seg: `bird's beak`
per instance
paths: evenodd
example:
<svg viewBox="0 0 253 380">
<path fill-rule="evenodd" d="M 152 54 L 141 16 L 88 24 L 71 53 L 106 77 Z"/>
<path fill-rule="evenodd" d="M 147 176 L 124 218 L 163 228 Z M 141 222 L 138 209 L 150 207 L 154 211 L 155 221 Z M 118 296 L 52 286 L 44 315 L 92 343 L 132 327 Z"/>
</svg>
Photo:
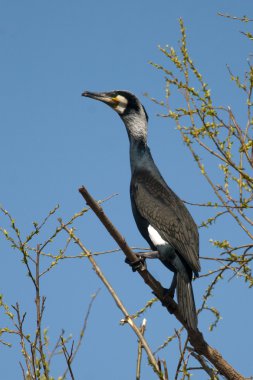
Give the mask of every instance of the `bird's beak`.
<svg viewBox="0 0 253 380">
<path fill-rule="evenodd" d="M 106 93 L 98 93 L 94 92 L 84 91 L 82 94 L 82 96 L 91 98 L 97 100 L 101 101 L 109 105 L 114 108 L 119 104 L 119 101 L 114 97 L 113 97 Z"/>
</svg>

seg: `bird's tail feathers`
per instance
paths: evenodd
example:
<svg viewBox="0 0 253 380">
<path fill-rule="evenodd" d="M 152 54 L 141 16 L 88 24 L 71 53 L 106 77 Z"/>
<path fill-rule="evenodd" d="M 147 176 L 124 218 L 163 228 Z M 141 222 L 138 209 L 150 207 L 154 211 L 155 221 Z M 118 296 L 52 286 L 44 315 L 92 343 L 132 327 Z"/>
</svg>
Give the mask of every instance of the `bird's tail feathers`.
<svg viewBox="0 0 253 380">
<path fill-rule="evenodd" d="M 183 275 L 178 272 L 177 275 L 177 297 L 179 308 L 185 321 L 186 321 L 189 327 L 194 330 L 197 330 L 197 326 L 198 322 L 194 297 L 192 286 L 191 282 L 187 275 Z"/>
</svg>

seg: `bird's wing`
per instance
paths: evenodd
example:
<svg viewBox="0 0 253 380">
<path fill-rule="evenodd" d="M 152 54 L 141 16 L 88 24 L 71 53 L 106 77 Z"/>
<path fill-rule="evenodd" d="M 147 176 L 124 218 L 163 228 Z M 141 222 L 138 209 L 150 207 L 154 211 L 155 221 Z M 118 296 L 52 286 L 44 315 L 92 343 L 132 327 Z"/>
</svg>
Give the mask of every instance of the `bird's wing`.
<svg viewBox="0 0 253 380">
<path fill-rule="evenodd" d="M 138 211 L 158 232 L 164 240 L 174 247 L 187 263 L 192 270 L 196 273 L 200 271 L 199 256 L 199 237 L 197 227 L 189 212 L 181 200 L 177 196 L 166 184 L 161 177 L 156 177 L 148 171 L 142 170 L 133 174 L 131 185 L 132 196 Z"/>
</svg>

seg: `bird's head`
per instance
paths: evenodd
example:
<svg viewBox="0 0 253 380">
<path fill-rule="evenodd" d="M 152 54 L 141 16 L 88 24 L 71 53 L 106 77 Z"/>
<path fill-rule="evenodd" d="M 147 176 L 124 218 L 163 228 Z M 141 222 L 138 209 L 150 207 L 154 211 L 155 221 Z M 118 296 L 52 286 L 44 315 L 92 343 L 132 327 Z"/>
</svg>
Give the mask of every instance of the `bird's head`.
<svg viewBox="0 0 253 380">
<path fill-rule="evenodd" d="M 148 116 L 144 107 L 139 100 L 135 95 L 127 91 L 116 90 L 109 92 L 99 92 L 101 93 L 85 91 L 81 95 L 87 97 L 98 100 L 108 105 L 116 111 L 122 119 L 127 129 L 130 138 L 137 140 L 142 140 L 146 143 L 147 134 L 147 130 Z"/>
</svg>

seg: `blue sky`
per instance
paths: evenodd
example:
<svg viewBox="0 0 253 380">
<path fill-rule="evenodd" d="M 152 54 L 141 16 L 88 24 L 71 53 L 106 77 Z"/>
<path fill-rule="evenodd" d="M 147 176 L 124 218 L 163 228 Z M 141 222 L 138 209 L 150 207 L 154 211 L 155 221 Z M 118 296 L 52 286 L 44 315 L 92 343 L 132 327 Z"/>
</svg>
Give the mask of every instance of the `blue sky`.
<svg viewBox="0 0 253 380">
<path fill-rule="evenodd" d="M 126 3 L 94 1 L 1 1 L 0 18 L 1 67 L 0 71 L 1 173 L 0 202 L 13 216 L 24 235 L 32 231 L 32 222 L 42 220 L 57 203 L 61 206 L 57 215 L 66 219 L 83 207 L 84 203 L 77 190 L 83 183 L 98 200 L 115 193 L 119 194 L 103 207 L 131 246 L 146 246 L 138 232 L 132 217 L 128 192 L 130 175 L 127 137 L 122 122 L 116 114 L 103 105 L 80 96 L 83 90 L 105 91 L 115 89 L 125 89 L 135 93 L 142 101 L 150 116 L 149 143 L 156 161 L 168 183 L 184 200 L 206 202 L 211 195 L 209 188 L 201 177 L 171 120 L 156 117 L 161 109 L 144 96 L 146 92 L 153 97 L 164 100 L 164 77 L 147 62 L 166 63 L 157 46 L 171 45 L 176 48 L 180 36 L 178 20 L 182 16 L 186 26 L 191 55 L 211 88 L 216 104 L 231 105 L 240 120 L 244 120 L 239 93 L 229 79 L 226 64 L 230 64 L 234 72 L 241 74 L 247 69 L 247 58 L 252 51 L 251 43 L 239 32 L 243 29 L 250 32 L 251 24 L 246 25 L 217 16 L 217 12 L 240 16 L 247 15 L 252 18 L 253 6 L 249 1 L 179 1 L 139 2 L 130 0 Z M 134 378 L 136 358 L 136 338 L 128 328 L 119 326 L 121 315 L 103 287 L 93 307 L 84 344 L 73 366 L 76 379 L 108 377 L 125 380 Z M 67 334 L 72 333 L 76 340 L 91 296 L 101 285 L 87 261 L 72 261 L 66 260 L 42 279 L 42 292 L 47 298 L 44 326 L 48 327 L 52 345 L 63 327 Z M 202 317 L 200 323 L 208 341 L 221 351 L 225 358 L 246 376 L 252 374 L 251 341 L 249 326 L 252 314 L 252 295 L 242 281 L 236 280 L 228 283 L 224 281 L 219 284 L 210 305 L 220 309 L 223 318 L 220 327 L 212 333 L 208 332 L 209 316 Z M 9 305 L 19 302 L 28 315 L 27 330 L 29 331 L 34 313 L 34 290 L 17 253 L 13 251 L 2 238 L 0 244 L 0 289 Z M 152 295 L 138 276 L 130 271 L 121 254 L 99 257 L 98 262 L 124 301 L 130 313 L 135 313 Z M 145 315 L 148 321 L 147 337 L 154 351 L 179 325 L 157 304 Z M 117 247 L 90 212 L 78 224 L 78 235 L 92 252 Z M 20 379 L 20 348 L 12 336 L 13 350 L 0 346 L 1 376 L 6 380 Z M 208 242 L 209 238 L 237 238 L 236 231 L 221 224 L 218 230 L 201 231 L 201 254 L 210 255 L 215 253 Z M 172 277 L 159 263 L 153 262 L 148 264 L 152 273 L 164 283 Z M 172 375 L 178 348 L 174 347 L 160 354 L 166 359 Z M 207 283 L 199 281 L 194 284 L 197 305 L 201 304 L 201 295 Z M 40 239 L 45 239 L 58 223 L 54 216 Z M 65 367 L 56 358 L 52 375 L 57 378 Z M 207 214 L 193 207 L 191 212 L 198 223 Z M 143 364 L 143 378 L 154 378 L 148 364 Z M 8 229 L 8 222 L 1 214 L 0 225 Z M 55 242 L 55 250 L 65 240 Z M 203 262 L 202 267 L 204 272 L 207 264 Z"/>
</svg>

